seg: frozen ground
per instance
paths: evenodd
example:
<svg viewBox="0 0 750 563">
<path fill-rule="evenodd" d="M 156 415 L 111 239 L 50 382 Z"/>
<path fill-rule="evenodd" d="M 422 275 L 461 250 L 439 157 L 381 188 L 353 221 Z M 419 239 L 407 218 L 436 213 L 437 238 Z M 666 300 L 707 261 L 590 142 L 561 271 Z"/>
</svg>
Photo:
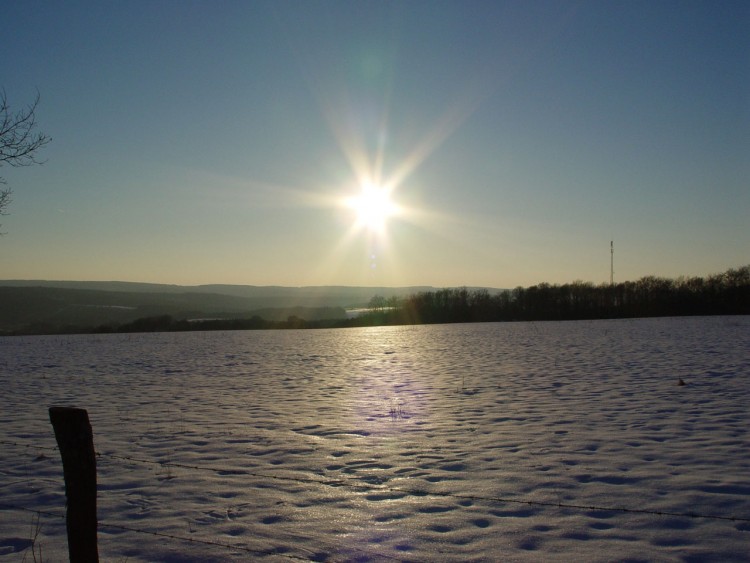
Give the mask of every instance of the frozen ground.
<svg viewBox="0 0 750 563">
<path fill-rule="evenodd" d="M 103 561 L 405 561 L 749 561 L 750 554 L 750 317 L 721 317 L 581 322 L 460 325 L 332 330 L 0 338 L 0 561 L 32 561 L 32 543 L 48 562 L 66 560 L 62 467 L 46 409 L 52 404 L 88 408 L 98 452 L 100 551 Z"/>
</svg>

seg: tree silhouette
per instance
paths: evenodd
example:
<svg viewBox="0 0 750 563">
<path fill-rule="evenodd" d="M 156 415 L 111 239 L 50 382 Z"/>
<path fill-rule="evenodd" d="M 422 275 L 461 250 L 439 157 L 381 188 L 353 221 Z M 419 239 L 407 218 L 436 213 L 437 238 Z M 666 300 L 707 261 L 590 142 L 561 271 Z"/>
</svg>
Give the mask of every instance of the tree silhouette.
<svg viewBox="0 0 750 563">
<path fill-rule="evenodd" d="M 25 108 L 15 112 L 10 109 L 5 92 L 0 93 L 0 167 L 7 164 L 12 167 L 28 166 L 41 163 L 37 158 L 37 152 L 52 139 L 40 132 L 36 131 L 36 110 L 40 98 L 38 93 L 33 102 Z M 6 180 L 0 176 L 0 215 L 6 215 L 8 206 L 11 202 L 12 189 L 6 187 Z"/>
</svg>

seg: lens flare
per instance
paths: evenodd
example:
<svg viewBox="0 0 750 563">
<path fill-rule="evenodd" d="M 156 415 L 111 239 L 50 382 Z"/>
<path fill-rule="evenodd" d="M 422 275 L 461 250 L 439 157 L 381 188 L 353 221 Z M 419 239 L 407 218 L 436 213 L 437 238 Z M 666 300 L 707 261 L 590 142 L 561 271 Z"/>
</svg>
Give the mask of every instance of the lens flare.
<svg viewBox="0 0 750 563">
<path fill-rule="evenodd" d="M 397 214 L 399 210 L 397 205 L 392 201 L 390 191 L 386 188 L 377 185 L 370 182 L 364 182 L 361 187 L 360 193 L 352 197 L 348 198 L 345 202 L 346 206 L 353 210 L 356 215 L 357 225 L 362 228 L 376 232 L 382 232 L 385 228 L 388 219 Z"/>
</svg>

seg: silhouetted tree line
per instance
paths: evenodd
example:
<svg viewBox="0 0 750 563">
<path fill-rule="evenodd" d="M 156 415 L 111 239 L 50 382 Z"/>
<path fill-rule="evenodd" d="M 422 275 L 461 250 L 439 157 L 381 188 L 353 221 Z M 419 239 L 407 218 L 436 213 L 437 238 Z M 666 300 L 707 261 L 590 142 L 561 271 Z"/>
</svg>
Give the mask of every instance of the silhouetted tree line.
<svg viewBox="0 0 750 563">
<path fill-rule="evenodd" d="M 675 279 L 647 276 L 636 281 L 597 285 L 581 281 L 560 285 L 543 283 L 525 288 L 521 287 L 492 294 L 486 290 L 446 289 L 415 294 L 403 300 L 396 306 L 391 306 L 371 307 L 371 312 L 346 322 L 348 326 L 367 325 L 509 321 L 568 320 L 668 316 L 750 314 L 750 265 L 708 277 L 682 277 Z"/>
</svg>

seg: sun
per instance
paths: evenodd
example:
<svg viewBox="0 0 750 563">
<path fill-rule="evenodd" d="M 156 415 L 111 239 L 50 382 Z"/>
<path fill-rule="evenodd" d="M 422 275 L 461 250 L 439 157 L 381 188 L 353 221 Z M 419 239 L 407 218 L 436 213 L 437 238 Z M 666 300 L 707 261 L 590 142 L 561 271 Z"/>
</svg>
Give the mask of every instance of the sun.
<svg viewBox="0 0 750 563">
<path fill-rule="evenodd" d="M 398 207 L 391 198 L 390 190 L 382 186 L 377 185 L 370 182 L 366 182 L 361 185 L 361 191 L 356 195 L 345 200 L 346 206 L 353 210 L 356 215 L 356 220 L 359 227 L 372 231 L 379 232 L 383 231 L 388 220 L 398 213 Z"/>
</svg>

